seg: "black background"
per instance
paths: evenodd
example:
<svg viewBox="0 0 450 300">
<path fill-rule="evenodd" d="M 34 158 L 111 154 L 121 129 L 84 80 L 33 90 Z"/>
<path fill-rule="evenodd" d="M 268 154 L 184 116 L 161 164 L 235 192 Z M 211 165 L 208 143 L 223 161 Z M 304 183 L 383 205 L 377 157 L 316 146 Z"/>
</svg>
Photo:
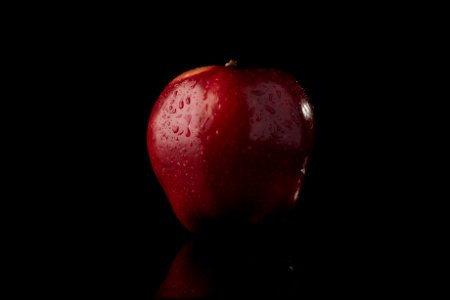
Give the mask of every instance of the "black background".
<svg viewBox="0 0 450 300">
<path fill-rule="evenodd" d="M 178 250 L 190 239 L 210 240 L 225 247 L 212 256 L 230 260 L 234 268 L 227 268 L 226 279 L 240 273 L 239 264 L 253 267 L 261 276 L 250 279 L 245 295 L 261 295 L 255 288 L 262 279 L 265 293 L 276 295 L 299 295 L 303 293 L 352 294 L 358 293 L 373 294 L 400 285 L 404 280 L 404 254 L 396 248 L 409 232 L 400 218 L 408 208 L 398 178 L 400 169 L 409 168 L 396 145 L 411 134 L 399 119 L 406 115 L 408 97 L 403 92 L 402 74 L 415 71 L 403 56 L 404 44 L 410 32 L 390 25 L 397 15 L 384 15 L 383 21 L 364 10 L 358 14 L 326 16 L 319 13 L 313 16 L 306 11 L 284 8 L 243 11 L 240 6 L 221 10 L 211 8 L 209 13 L 179 11 L 173 14 L 168 8 L 144 10 L 144 14 L 105 8 L 73 15 L 64 12 L 41 27 L 27 27 L 28 39 L 21 55 L 32 65 L 30 77 L 42 79 L 36 86 L 40 110 L 48 110 L 50 117 L 41 117 L 46 135 L 38 135 L 32 145 L 41 145 L 39 167 L 52 175 L 45 179 L 45 200 L 31 205 L 31 211 L 43 211 L 39 220 L 46 228 L 38 231 L 37 247 L 49 257 L 36 270 L 36 278 L 44 270 L 52 275 L 38 288 L 68 295 L 125 295 L 131 298 L 151 298 L 156 292 Z M 214 237 L 196 237 L 188 233 L 177 221 L 164 194 L 153 173 L 146 150 L 146 134 L 148 119 L 153 105 L 165 85 L 182 72 L 199 66 L 224 64 L 234 58 L 242 68 L 261 67 L 277 68 L 293 74 L 311 98 L 317 123 L 316 143 L 299 204 L 287 224 L 262 229 L 249 235 L 223 232 Z M 293 261 L 295 265 L 294 284 L 287 288 L 277 279 L 287 275 L 278 269 Z M 256 252 L 257 262 L 248 265 L 248 251 L 260 246 L 266 248 Z M 235 250 L 243 244 L 243 258 Z"/>
</svg>

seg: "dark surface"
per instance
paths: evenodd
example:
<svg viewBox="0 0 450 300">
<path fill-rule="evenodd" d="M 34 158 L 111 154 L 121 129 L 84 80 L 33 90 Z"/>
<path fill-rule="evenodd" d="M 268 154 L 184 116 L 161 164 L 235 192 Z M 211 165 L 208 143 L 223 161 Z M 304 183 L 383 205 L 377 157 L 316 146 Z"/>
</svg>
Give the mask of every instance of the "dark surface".
<svg viewBox="0 0 450 300">
<path fill-rule="evenodd" d="M 156 294 L 178 252 L 185 243 L 194 240 L 199 253 L 206 259 L 200 263 L 216 270 L 220 295 L 263 295 L 294 296 L 306 294 L 371 295 L 397 285 L 405 279 L 399 274 L 403 266 L 395 246 L 402 237 L 393 217 L 398 216 L 400 193 L 389 188 L 397 185 L 393 179 L 401 166 L 401 154 L 393 145 L 399 135 L 389 124 L 399 114 L 393 113 L 403 100 L 392 93 L 392 77 L 402 64 L 402 60 L 395 60 L 394 68 L 386 61 L 400 57 L 387 30 L 375 31 L 363 16 L 355 20 L 363 29 L 355 30 L 355 22 L 333 22 L 334 26 L 320 27 L 321 19 L 313 19 L 303 25 L 288 16 L 276 25 L 265 18 L 241 18 L 225 30 L 207 33 L 203 26 L 218 21 L 213 17 L 179 19 L 177 30 L 170 29 L 148 16 L 140 18 L 121 14 L 100 18 L 96 14 L 83 26 L 71 23 L 63 27 L 51 26 L 50 34 L 38 37 L 31 45 L 41 45 L 38 66 L 33 70 L 45 70 L 51 73 L 42 89 L 56 100 L 41 102 L 40 108 L 47 106 L 56 112 L 45 124 L 46 132 L 51 132 L 51 152 L 44 151 L 41 168 L 54 175 L 46 184 L 49 188 L 44 201 L 33 205 L 44 212 L 38 219 L 45 222 L 45 229 L 39 231 L 32 249 L 44 249 L 45 256 L 36 255 L 40 263 L 31 277 L 42 278 L 41 269 L 52 274 L 38 287 L 44 291 L 61 295 L 78 294 L 92 296 L 122 295 L 129 299 L 149 299 Z M 254 229 L 218 232 L 212 236 L 192 236 L 178 223 L 151 169 L 146 147 L 147 124 L 152 105 L 166 84 L 182 72 L 195 67 L 213 64 L 224 64 L 231 58 L 237 60 L 240 67 L 265 67 L 278 68 L 294 75 L 311 98 L 317 122 L 316 142 L 299 203 L 292 215 L 281 223 Z M 49 157 L 56 165 L 48 165 Z"/>
<path fill-rule="evenodd" d="M 237 295 L 239 290 L 245 295 L 298 295 L 304 292 L 326 293 L 337 289 L 350 291 L 372 283 L 377 252 L 370 246 L 372 231 L 378 223 L 371 223 L 374 213 L 371 206 L 377 206 L 376 192 L 363 186 L 367 183 L 363 175 L 376 161 L 366 162 L 360 149 L 366 147 L 364 137 L 355 137 L 354 126 L 369 116 L 362 112 L 352 113 L 359 105 L 353 97 L 360 87 L 354 84 L 354 76 L 343 81 L 341 70 L 342 59 L 315 53 L 315 47 L 292 46 L 285 52 L 276 44 L 262 52 L 260 46 L 252 44 L 239 52 L 225 42 L 229 49 L 219 44 L 214 51 L 200 47 L 197 52 L 149 55 L 152 45 L 142 45 L 130 37 L 129 48 L 122 57 L 116 49 L 111 56 L 99 53 L 99 77 L 92 78 L 100 95 L 88 101 L 102 101 L 103 105 L 95 104 L 90 112 L 96 133 L 85 127 L 93 143 L 88 145 L 88 165 L 84 167 L 87 176 L 82 179 L 98 193 L 85 198 L 81 195 L 81 207 L 87 207 L 88 227 L 81 226 L 93 246 L 88 252 L 86 271 L 98 269 L 101 285 L 109 292 L 119 291 L 151 296 L 156 293 L 179 249 L 193 237 L 184 230 L 175 218 L 149 164 L 145 141 L 148 118 L 153 103 L 162 89 L 175 75 L 193 67 L 211 64 L 222 64 L 230 58 L 236 58 L 241 67 L 259 66 L 280 68 L 293 73 L 305 88 L 314 106 L 317 119 L 317 141 L 299 204 L 289 224 L 249 235 L 259 235 L 259 240 L 253 242 L 239 233 L 217 233 L 213 239 L 226 245 L 216 247 L 209 253 L 212 267 L 220 263 L 219 290 L 226 295 Z M 212 238 L 206 236 L 198 238 L 209 244 Z M 294 267 L 295 273 L 289 274 L 289 265 Z M 221 241 L 222 234 L 229 242 Z M 86 103 L 88 110 L 93 107 Z"/>
</svg>

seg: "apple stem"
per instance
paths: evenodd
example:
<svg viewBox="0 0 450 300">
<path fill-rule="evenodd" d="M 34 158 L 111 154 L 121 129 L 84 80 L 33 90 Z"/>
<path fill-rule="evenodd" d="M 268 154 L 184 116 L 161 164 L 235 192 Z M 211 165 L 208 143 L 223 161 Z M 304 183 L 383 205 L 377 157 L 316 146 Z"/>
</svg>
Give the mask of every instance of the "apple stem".
<svg viewBox="0 0 450 300">
<path fill-rule="evenodd" d="M 232 59 L 230 59 L 225 65 L 225 67 L 236 67 L 237 65 L 237 61 Z"/>
</svg>

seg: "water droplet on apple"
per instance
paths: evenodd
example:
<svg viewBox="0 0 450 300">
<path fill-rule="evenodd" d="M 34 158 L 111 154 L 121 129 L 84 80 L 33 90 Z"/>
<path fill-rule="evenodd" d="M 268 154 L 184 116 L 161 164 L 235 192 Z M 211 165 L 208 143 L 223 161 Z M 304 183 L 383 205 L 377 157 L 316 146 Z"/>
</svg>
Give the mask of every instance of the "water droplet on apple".
<svg viewBox="0 0 450 300">
<path fill-rule="evenodd" d="M 308 162 L 308 158 L 307 156 L 303 162 L 301 172 L 304 176 L 306 172 L 306 166 Z"/>
<path fill-rule="evenodd" d="M 201 127 L 204 128 L 210 119 L 209 116 L 204 122 Z"/>
<path fill-rule="evenodd" d="M 186 137 L 190 137 L 191 133 L 189 128 L 187 128 L 185 135 Z"/>
<path fill-rule="evenodd" d="M 208 135 L 206 138 L 207 142 L 208 141 L 210 140 L 210 136 Z"/>
<path fill-rule="evenodd" d="M 221 108 L 221 104 L 218 104 L 218 108 L 220 111 Z"/>
<path fill-rule="evenodd" d="M 265 108 L 269 113 L 274 114 L 275 114 L 275 109 L 273 107 L 266 105 Z"/>
<path fill-rule="evenodd" d="M 254 90 L 250 92 L 253 93 L 251 94 L 258 96 L 264 95 L 264 91 L 260 90 Z"/>
<path fill-rule="evenodd" d="M 288 120 L 283 123 L 283 124 L 286 128 L 291 129 L 292 129 L 292 122 Z"/>
<path fill-rule="evenodd" d="M 219 134 L 219 130 L 216 130 L 215 133 L 217 136 Z"/>
<path fill-rule="evenodd" d="M 169 107 L 169 112 L 173 114 L 176 113 L 176 108 L 175 108 L 172 106 Z"/>
<path fill-rule="evenodd" d="M 179 131 L 179 127 L 174 125 L 173 127 L 172 125 L 172 130 L 175 134 L 176 133 Z"/>
<path fill-rule="evenodd" d="M 280 97 L 281 99 L 281 91 L 277 90 L 276 92 L 279 99 Z"/>
<path fill-rule="evenodd" d="M 190 98 L 189 95 L 186 99 L 186 104 L 188 104 L 189 106 L 190 102 Z"/>
<path fill-rule="evenodd" d="M 182 99 L 179 103 L 179 107 L 181 110 L 184 106 L 184 103 Z"/>
<path fill-rule="evenodd" d="M 192 117 L 190 114 L 188 114 L 184 116 L 185 121 L 186 120 L 188 126 L 190 124 Z"/>
</svg>

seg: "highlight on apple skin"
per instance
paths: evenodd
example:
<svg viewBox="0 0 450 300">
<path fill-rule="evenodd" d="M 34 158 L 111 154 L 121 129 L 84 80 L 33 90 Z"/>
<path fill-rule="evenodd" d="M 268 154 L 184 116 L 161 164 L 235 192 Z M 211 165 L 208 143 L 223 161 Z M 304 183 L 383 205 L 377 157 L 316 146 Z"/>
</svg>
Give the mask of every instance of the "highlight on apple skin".
<svg viewBox="0 0 450 300">
<path fill-rule="evenodd" d="M 189 231 L 196 232 L 206 230 L 219 226 L 239 226 L 243 224 L 258 224 L 291 211 L 299 197 L 314 140 L 315 130 L 313 110 L 308 97 L 303 89 L 293 76 L 280 70 L 259 68 L 241 69 L 231 63 L 226 66 L 206 66 L 187 71 L 174 79 L 164 88 L 154 106 L 149 119 L 147 135 L 147 145 L 152 167 L 178 219 Z"/>
</svg>

